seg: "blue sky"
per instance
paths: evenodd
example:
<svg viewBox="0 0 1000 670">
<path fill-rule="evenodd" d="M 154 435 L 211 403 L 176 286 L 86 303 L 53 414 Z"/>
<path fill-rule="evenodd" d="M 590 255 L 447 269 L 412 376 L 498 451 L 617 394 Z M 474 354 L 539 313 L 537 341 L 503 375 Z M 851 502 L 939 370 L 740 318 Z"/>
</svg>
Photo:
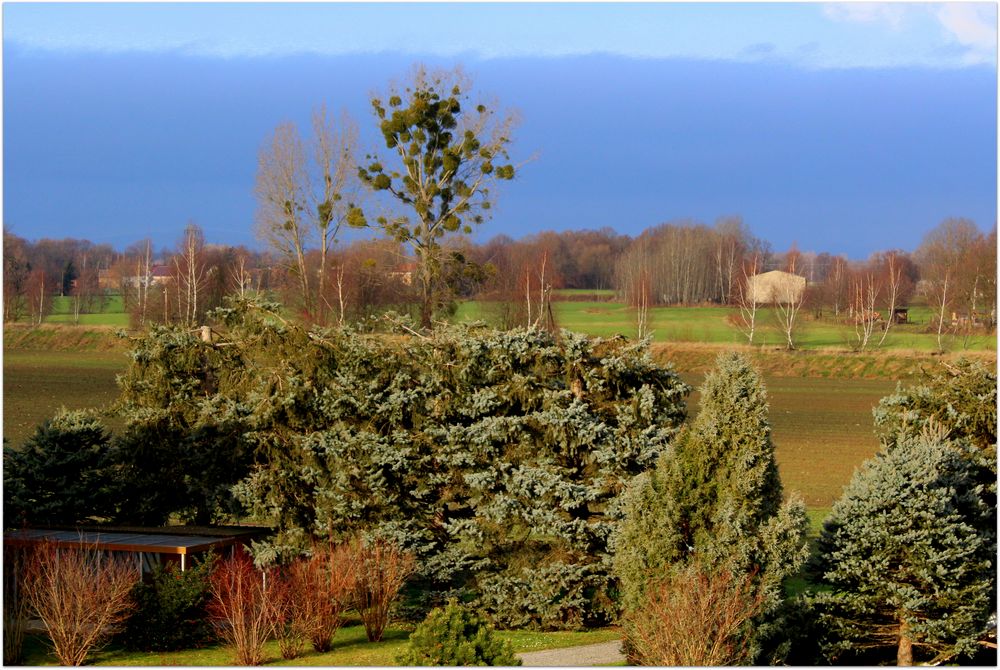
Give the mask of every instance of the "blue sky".
<svg viewBox="0 0 1000 670">
<path fill-rule="evenodd" d="M 520 112 L 514 157 L 536 156 L 500 194 L 499 208 L 477 237 L 551 229 L 613 227 L 631 235 L 662 221 L 742 215 L 754 232 L 782 250 L 795 240 L 800 248 L 861 256 L 885 247 L 915 248 L 923 234 L 947 216 L 968 216 L 986 230 L 996 222 L 996 4 L 906 4 L 528 4 L 33 4 L 3 4 L 4 224 L 24 238 L 78 236 L 123 246 L 149 235 L 159 245 L 173 245 L 188 219 L 201 224 L 210 241 L 253 244 L 253 179 L 257 149 L 277 123 L 291 119 L 306 128 L 313 107 L 346 108 L 362 127 L 361 141 L 376 147 L 367 94 L 405 76 L 416 61 L 444 67 L 462 65 L 479 89 Z"/>
</svg>

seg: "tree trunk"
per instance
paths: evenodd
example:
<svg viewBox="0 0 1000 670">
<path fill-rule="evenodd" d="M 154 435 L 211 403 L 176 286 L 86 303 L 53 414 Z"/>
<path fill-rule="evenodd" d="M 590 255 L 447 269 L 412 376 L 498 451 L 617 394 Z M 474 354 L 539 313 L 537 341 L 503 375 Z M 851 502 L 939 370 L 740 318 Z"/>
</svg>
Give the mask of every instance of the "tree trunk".
<svg viewBox="0 0 1000 670">
<path fill-rule="evenodd" d="M 897 666 L 913 666 L 913 643 L 909 636 L 908 624 L 905 621 L 900 623 L 899 630 L 899 639 L 897 651 Z"/>
</svg>

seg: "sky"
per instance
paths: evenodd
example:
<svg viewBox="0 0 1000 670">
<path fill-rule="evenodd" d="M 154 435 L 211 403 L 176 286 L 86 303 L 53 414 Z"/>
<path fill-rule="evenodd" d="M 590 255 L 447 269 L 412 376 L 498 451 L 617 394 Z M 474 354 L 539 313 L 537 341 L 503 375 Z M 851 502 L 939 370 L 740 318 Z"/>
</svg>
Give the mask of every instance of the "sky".
<svg viewBox="0 0 1000 670">
<path fill-rule="evenodd" d="M 511 156 L 525 163 L 515 180 L 502 186 L 493 218 L 476 231 L 476 238 L 608 226 L 633 237 L 649 226 L 671 221 L 712 222 L 736 214 L 779 251 L 791 246 L 860 258 L 887 247 L 914 250 L 925 233 L 949 216 L 967 216 L 986 231 L 997 220 L 997 5 L 993 3 L 689 3 L 500 3 L 109 4 L 5 2 L 3 6 L 3 212 L 5 228 L 27 239 L 76 237 L 123 247 L 150 236 L 158 247 L 173 246 L 189 220 L 201 225 L 209 242 L 260 246 L 253 234 L 255 156 L 277 124 L 290 120 L 307 129 L 312 109 L 345 110 L 358 122 L 362 147 L 380 149 L 368 96 L 404 79 L 416 63 L 465 69 L 478 91 L 519 115 Z"/>
</svg>

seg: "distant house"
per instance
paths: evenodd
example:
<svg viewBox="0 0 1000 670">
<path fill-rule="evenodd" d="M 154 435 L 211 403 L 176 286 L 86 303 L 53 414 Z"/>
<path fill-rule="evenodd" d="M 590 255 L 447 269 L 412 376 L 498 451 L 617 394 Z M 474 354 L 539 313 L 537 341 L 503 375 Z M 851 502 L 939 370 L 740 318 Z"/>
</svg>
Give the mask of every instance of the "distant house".
<svg viewBox="0 0 1000 670">
<path fill-rule="evenodd" d="M 173 281 L 173 274 L 170 266 L 165 264 L 159 263 L 151 266 L 148 271 L 148 274 L 142 275 L 127 276 L 122 280 L 125 285 L 136 287 L 144 286 L 148 287 L 153 286 L 161 286 L 169 283 Z"/>
<path fill-rule="evenodd" d="M 417 264 L 412 262 L 399 264 L 394 270 L 387 273 L 388 277 L 396 280 L 407 286 L 412 285 L 413 275 L 417 269 Z"/>
<path fill-rule="evenodd" d="M 749 288 L 748 295 L 756 304 L 775 303 L 787 304 L 801 302 L 806 285 L 806 278 L 787 272 L 776 270 L 755 275 L 749 279 Z"/>
</svg>

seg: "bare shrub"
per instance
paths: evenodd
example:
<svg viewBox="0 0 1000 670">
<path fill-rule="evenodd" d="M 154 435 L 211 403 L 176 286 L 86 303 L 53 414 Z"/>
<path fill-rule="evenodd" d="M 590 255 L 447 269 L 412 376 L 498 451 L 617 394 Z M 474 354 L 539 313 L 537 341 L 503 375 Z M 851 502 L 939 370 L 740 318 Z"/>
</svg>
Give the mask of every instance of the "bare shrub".
<svg viewBox="0 0 1000 670">
<path fill-rule="evenodd" d="M 53 543 L 44 543 L 27 555 L 23 588 L 24 596 L 31 609 L 43 622 L 57 658 L 62 665 L 82 665 L 90 651 L 109 639 L 120 623 L 126 619 L 132 606 L 131 589 L 140 576 L 135 564 L 92 547 L 78 548 L 59 548 Z"/>
<path fill-rule="evenodd" d="M 28 613 L 27 602 L 23 592 L 23 582 L 25 566 L 26 552 L 23 548 L 4 546 L 3 557 L 3 665 L 22 665 L 22 653 L 25 625 Z"/>
<path fill-rule="evenodd" d="M 665 666 L 719 666 L 745 664 L 751 660 L 749 620 L 761 612 L 764 594 L 757 588 L 752 574 L 735 575 L 727 570 L 711 571 L 697 565 L 690 565 L 682 570 L 650 584 L 643 605 L 626 616 L 627 644 L 634 658 L 630 658 L 635 664 Z"/>
<path fill-rule="evenodd" d="M 357 538 L 350 545 L 350 551 L 356 555 L 357 578 L 354 588 L 353 603 L 362 618 L 369 641 L 380 641 L 388 622 L 390 610 L 403 585 L 414 569 L 414 556 L 393 544 L 381 539 L 366 541 Z"/>
<path fill-rule="evenodd" d="M 332 639 L 343 622 L 342 615 L 351 605 L 356 579 L 356 554 L 351 545 L 342 545 L 334 547 L 317 547 L 309 558 L 300 559 L 285 568 L 282 575 L 282 610 L 277 635 L 283 658 L 290 659 L 299 655 L 304 641 L 308 639 L 316 651 L 323 652 L 329 651 L 332 645 Z"/>
<path fill-rule="evenodd" d="M 220 636 L 234 651 L 234 663 L 238 665 L 260 665 L 265 660 L 263 650 L 264 645 L 274 632 L 281 612 L 280 581 L 274 574 L 268 574 L 255 568 L 249 555 L 245 552 L 238 552 L 231 558 L 219 562 L 212 576 L 210 589 L 212 597 L 208 609 Z"/>
</svg>

